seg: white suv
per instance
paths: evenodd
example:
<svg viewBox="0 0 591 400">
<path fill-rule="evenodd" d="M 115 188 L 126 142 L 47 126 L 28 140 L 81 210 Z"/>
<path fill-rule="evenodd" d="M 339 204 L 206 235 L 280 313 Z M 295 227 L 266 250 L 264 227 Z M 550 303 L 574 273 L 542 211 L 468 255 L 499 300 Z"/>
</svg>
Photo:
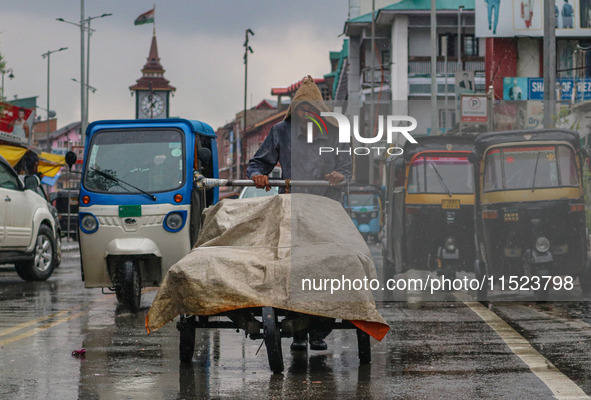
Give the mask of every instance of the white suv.
<svg viewBox="0 0 591 400">
<path fill-rule="evenodd" d="M 16 271 L 22 279 L 29 281 L 45 280 L 50 277 L 58 263 L 55 220 L 46 201 L 33 190 L 40 185 L 39 177 L 35 176 L 26 176 L 23 184 L 16 173 L 7 161 L 0 156 L 0 264 L 15 264 Z"/>
</svg>

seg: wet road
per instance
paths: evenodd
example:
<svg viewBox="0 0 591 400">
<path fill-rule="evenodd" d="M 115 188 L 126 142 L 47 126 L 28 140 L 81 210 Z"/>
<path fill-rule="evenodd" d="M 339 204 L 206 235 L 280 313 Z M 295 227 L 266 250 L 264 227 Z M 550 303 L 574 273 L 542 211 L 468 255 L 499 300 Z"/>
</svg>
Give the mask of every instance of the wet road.
<svg viewBox="0 0 591 400">
<path fill-rule="evenodd" d="M 133 314 L 117 309 L 115 295 L 102 295 L 100 289 L 84 289 L 80 277 L 79 256 L 75 252 L 65 254 L 63 264 L 47 282 L 22 282 L 11 267 L 0 267 L 0 399 L 126 399 L 261 398 L 325 399 L 329 398 L 408 399 L 455 398 L 461 399 L 538 398 L 584 398 L 591 390 L 591 306 L 587 303 L 494 303 L 486 307 L 479 303 L 462 302 L 415 303 L 378 301 L 379 310 L 392 328 L 382 343 L 372 340 L 372 365 L 359 367 L 354 331 L 335 331 L 327 339 L 329 350 L 305 354 L 289 353 L 290 338 L 282 340 L 286 372 L 280 375 L 270 374 L 264 345 L 257 354 L 260 343 L 232 330 L 199 331 L 193 365 L 181 368 L 178 361 L 178 334 L 173 322 L 148 336 L 144 329 L 144 319 L 155 290 L 144 292 L 141 312 Z M 85 357 L 73 357 L 72 350 L 86 348 Z M 379 250 L 373 249 L 379 267 Z"/>
</svg>

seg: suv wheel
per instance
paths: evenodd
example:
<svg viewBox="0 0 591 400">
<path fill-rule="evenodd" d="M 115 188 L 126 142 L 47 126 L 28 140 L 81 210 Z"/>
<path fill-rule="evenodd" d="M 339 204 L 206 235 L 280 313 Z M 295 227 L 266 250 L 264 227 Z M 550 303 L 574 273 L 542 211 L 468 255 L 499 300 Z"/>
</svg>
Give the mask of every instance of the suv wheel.
<svg viewBox="0 0 591 400">
<path fill-rule="evenodd" d="M 36 241 L 33 260 L 18 262 L 15 265 L 16 271 L 21 278 L 28 281 L 40 281 L 47 280 L 52 274 L 56 264 L 56 242 L 52 230 L 45 225 L 41 225 L 39 231 Z"/>
</svg>

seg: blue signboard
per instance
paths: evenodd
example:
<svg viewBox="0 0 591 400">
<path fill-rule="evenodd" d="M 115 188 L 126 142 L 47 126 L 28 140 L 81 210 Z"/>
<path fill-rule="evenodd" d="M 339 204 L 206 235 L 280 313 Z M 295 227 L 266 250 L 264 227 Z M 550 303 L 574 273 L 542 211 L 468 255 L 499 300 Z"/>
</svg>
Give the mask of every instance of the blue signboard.
<svg viewBox="0 0 591 400">
<path fill-rule="evenodd" d="M 544 94 L 544 89 L 543 78 L 528 78 L 528 100 L 543 100 Z"/>
<path fill-rule="evenodd" d="M 562 78 L 558 80 L 561 91 L 559 98 L 561 100 L 572 100 L 574 91 L 576 87 L 576 101 L 591 100 L 591 78 Z M 528 91 L 527 98 L 530 100 L 538 100 L 542 101 L 544 98 L 544 87 L 543 78 L 528 78 Z"/>
</svg>

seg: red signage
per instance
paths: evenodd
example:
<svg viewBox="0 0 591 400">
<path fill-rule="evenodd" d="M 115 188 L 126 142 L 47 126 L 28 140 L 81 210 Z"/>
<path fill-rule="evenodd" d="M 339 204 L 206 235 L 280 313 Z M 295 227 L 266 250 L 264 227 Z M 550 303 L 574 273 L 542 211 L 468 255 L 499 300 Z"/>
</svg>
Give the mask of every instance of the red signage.
<svg viewBox="0 0 591 400">
<path fill-rule="evenodd" d="M 21 144 L 29 144 L 32 134 L 32 122 L 34 118 L 34 110 L 19 107 L 6 103 L 0 102 L 0 140 Z"/>
<path fill-rule="evenodd" d="M 84 146 L 72 146 L 71 151 L 73 151 L 76 155 L 77 157 L 76 164 L 83 164 L 84 150 Z"/>
</svg>

